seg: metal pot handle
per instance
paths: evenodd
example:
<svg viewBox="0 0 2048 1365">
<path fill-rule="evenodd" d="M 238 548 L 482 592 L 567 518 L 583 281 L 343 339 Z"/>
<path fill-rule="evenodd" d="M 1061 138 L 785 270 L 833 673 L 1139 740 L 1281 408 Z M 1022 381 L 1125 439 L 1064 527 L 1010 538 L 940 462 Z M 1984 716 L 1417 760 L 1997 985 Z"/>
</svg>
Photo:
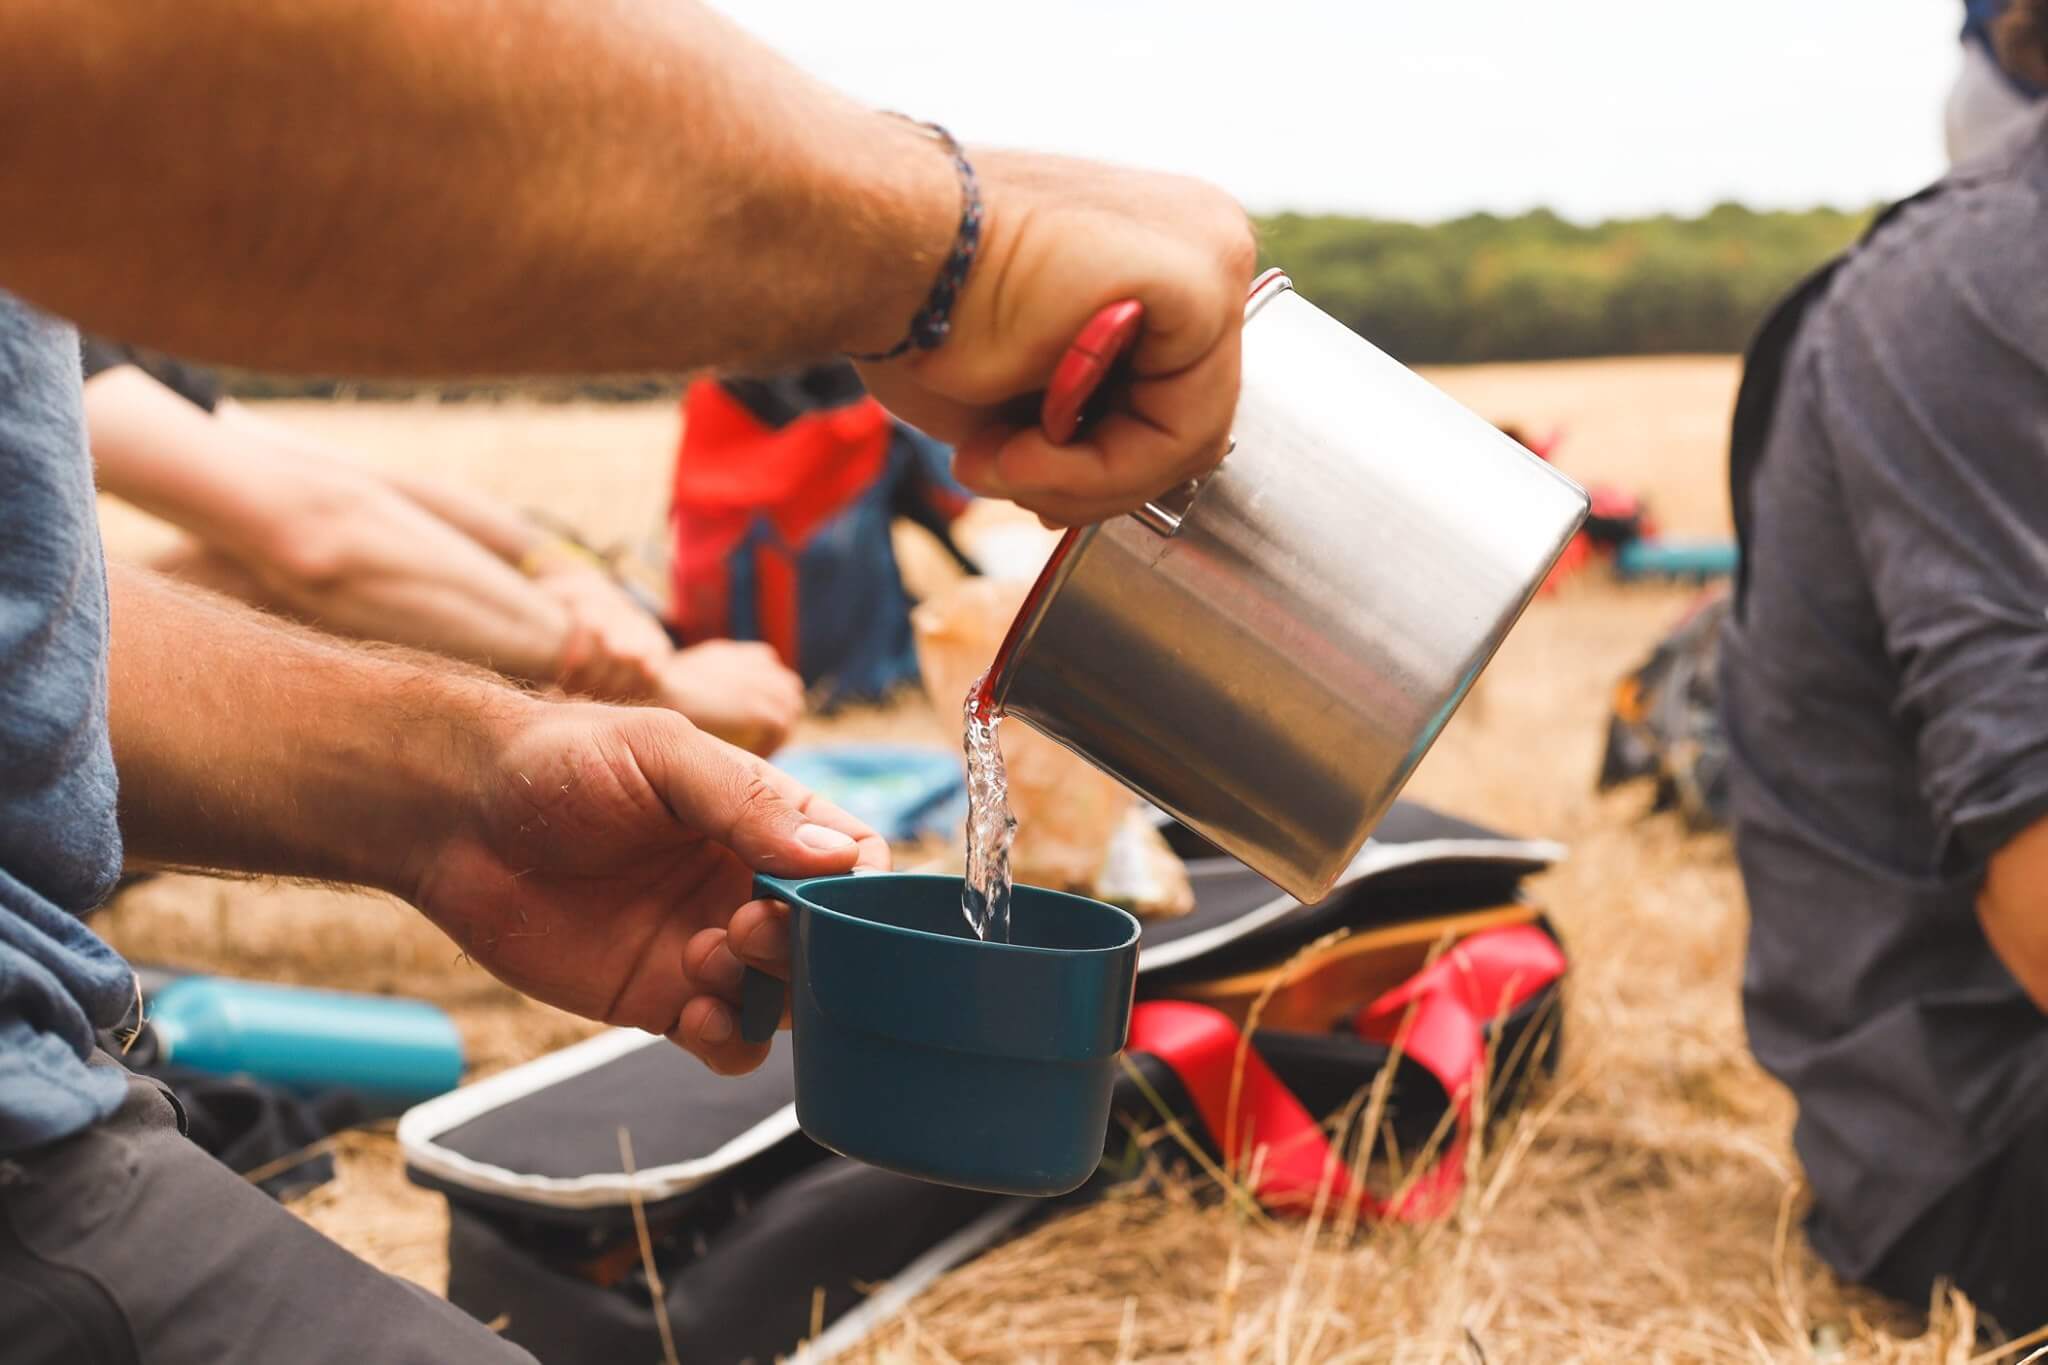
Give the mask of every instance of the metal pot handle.
<svg viewBox="0 0 2048 1365">
<path fill-rule="evenodd" d="M 1128 298 L 1100 309 L 1081 329 L 1055 369 L 1041 406 L 1040 426 L 1047 439 L 1055 444 L 1068 444 L 1098 417 L 1111 380 L 1142 332 L 1144 312 L 1141 302 Z M 1203 475 L 1149 501 L 1130 515 L 1164 538 L 1175 535 L 1209 475 Z M 1253 282 L 1246 304 L 1247 322 L 1272 297 L 1293 287 L 1288 277 L 1279 269 L 1268 269 Z M 1236 445 L 1233 437 L 1222 458 L 1227 458 Z"/>
<path fill-rule="evenodd" d="M 1138 522 L 1164 538 L 1176 534 L 1204 485 L 1213 473 L 1213 469 L 1147 502 L 1129 514 Z M 1236 448 L 1232 437 L 1224 453 L 1224 459 Z"/>
</svg>

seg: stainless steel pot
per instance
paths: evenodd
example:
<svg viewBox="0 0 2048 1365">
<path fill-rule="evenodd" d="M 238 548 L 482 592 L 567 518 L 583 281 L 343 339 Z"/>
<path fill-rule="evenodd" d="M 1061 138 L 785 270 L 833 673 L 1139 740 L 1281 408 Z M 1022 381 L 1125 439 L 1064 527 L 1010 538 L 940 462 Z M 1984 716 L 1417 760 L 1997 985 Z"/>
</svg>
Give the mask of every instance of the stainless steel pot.
<svg viewBox="0 0 2048 1365">
<path fill-rule="evenodd" d="M 1586 516 L 1586 493 L 1543 461 L 1296 294 L 1285 276 L 1273 271 L 1256 284 L 1247 305 L 1242 388 L 1230 453 L 1212 473 L 1129 516 L 1068 533 L 1042 572 L 993 667 L 989 691 L 999 706 L 1115 777 L 1303 901 L 1319 900 L 1337 882 Z"/>
</svg>

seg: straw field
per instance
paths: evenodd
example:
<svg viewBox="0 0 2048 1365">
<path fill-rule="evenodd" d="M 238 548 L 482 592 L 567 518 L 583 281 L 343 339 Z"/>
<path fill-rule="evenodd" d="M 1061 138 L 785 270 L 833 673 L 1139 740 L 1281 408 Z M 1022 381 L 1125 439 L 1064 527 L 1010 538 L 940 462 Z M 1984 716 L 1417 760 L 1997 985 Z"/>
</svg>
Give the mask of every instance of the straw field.
<svg viewBox="0 0 2048 1365">
<path fill-rule="evenodd" d="M 1536 604 L 1416 779 L 1411 794 L 1512 832 L 1566 840 L 1573 857 L 1535 885 L 1574 953 L 1562 1066 L 1522 1114 L 1490 1131 L 1458 1213 L 1435 1226 L 1351 1229 L 1249 1216 L 1192 1188 L 1116 1199 L 1043 1227 L 945 1278 L 869 1347 L 875 1361 L 1234 1359 L 1238 1361 L 1970 1361 L 1977 1356 L 1967 1304 L 1897 1306 L 1840 1288 L 1806 1249 L 1797 1227 L 1803 1195 L 1788 1139 L 1791 1103 L 1747 1058 L 1736 996 L 1745 916 L 1726 844 L 1645 815 L 1645 793 L 1593 794 L 1608 687 L 1687 605 L 1685 589 L 1617 586 L 1592 573 Z M 424 996 L 456 1015 L 478 1074 L 521 1062 L 583 1036 L 590 1025 L 517 998 L 459 959 L 454 947 L 395 902 L 336 890 L 171 877 L 135 887 L 101 922 L 116 943 L 137 958 L 282 980 Z M 669 408 L 282 404 L 272 411 L 353 447 L 368 462 L 438 471 L 554 513 L 603 538 L 638 541 L 658 529 L 675 417 Z M 1721 462 L 1736 367 L 1722 358 L 1490 366 L 1437 372 L 1439 381 L 1494 419 L 1566 432 L 1559 462 L 1584 480 L 1623 483 L 1647 495 L 1668 531 L 1716 533 L 1728 524 Z M 437 1289 L 445 1274 L 441 1201 L 405 1184 L 388 1133 L 345 1136 L 338 1180 L 297 1204 L 303 1216 L 377 1264 Z M 934 716 L 912 709 L 811 724 L 806 739 L 845 729 L 941 736 Z M 113 553 L 140 556 L 167 542 L 164 528 L 115 507 L 106 520 Z"/>
</svg>

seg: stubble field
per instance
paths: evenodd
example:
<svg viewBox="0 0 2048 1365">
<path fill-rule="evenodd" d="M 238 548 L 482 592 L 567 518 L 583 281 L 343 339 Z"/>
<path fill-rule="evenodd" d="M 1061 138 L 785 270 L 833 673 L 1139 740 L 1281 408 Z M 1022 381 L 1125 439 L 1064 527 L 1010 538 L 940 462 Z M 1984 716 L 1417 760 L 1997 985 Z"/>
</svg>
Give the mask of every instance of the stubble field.
<svg viewBox="0 0 2048 1365">
<path fill-rule="evenodd" d="M 1687 606 L 1690 589 L 1615 585 L 1595 570 L 1536 603 L 1418 775 L 1409 794 L 1515 833 L 1564 840 L 1573 856 L 1534 886 L 1574 953 L 1562 1066 L 1522 1116 L 1491 1133 L 1472 1194 L 1454 1218 L 1428 1229 L 1371 1229 L 1351 1237 L 1251 1219 L 1190 1195 L 1117 1199 L 1042 1228 L 944 1279 L 868 1348 L 877 1360 L 1603 1361 L 1972 1360 L 1968 1314 L 1945 1306 L 1930 1319 L 1839 1288 L 1803 1247 L 1789 1100 L 1747 1057 L 1737 999 L 1744 921 L 1740 887 L 1724 840 L 1686 835 L 1669 816 L 1646 817 L 1646 792 L 1593 793 L 1609 687 Z M 594 1026 L 513 996 L 400 904 L 328 888 L 168 877 L 131 889 L 99 923 L 134 958 L 294 982 L 423 996 L 455 1014 L 479 1076 L 583 1037 Z M 547 510 L 601 540 L 641 543 L 658 534 L 676 420 L 671 407 L 289 403 L 269 411 L 351 447 L 368 463 L 433 471 Z M 1454 368 L 1431 376 L 1488 416 L 1540 434 L 1562 428 L 1559 463 L 1583 481 L 1620 483 L 1642 492 L 1671 533 L 1725 532 L 1724 446 L 1737 366 L 1720 357 Z M 297 1203 L 297 1212 L 375 1263 L 437 1290 L 444 1281 L 445 1215 L 439 1198 L 406 1185 L 388 1133 L 344 1137 L 338 1179 Z M 852 728 L 941 737 L 936 717 L 916 709 L 808 723 L 800 739 Z M 110 553 L 142 556 L 168 543 L 165 528 L 115 506 L 106 516 Z"/>
</svg>

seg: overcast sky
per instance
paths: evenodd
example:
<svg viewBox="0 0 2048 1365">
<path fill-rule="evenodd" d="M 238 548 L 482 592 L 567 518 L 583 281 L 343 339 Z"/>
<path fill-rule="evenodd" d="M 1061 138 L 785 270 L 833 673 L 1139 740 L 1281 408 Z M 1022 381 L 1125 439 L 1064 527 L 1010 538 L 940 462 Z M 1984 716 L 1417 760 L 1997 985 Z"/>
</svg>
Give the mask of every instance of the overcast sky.
<svg viewBox="0 0 2048 1365">
<path fill-rule="evenodd" d="M 963 139 L 1032 146 L 1199 174 L 1225 185 L 1254 209 L 1337 210 L 1426 219 L 1547 204 L 1575 218 L 1700 209 L 1730 197 L 1760 206 L 1859 205 L 1912 190 L 1941 170 L 1940 106 L 1957 64 L 1961 4 L 1947 0 L 1169 0 L 715 0 L 723 10 L 810 71 L 871 102 L 947 123 Z"/>
</svg>

